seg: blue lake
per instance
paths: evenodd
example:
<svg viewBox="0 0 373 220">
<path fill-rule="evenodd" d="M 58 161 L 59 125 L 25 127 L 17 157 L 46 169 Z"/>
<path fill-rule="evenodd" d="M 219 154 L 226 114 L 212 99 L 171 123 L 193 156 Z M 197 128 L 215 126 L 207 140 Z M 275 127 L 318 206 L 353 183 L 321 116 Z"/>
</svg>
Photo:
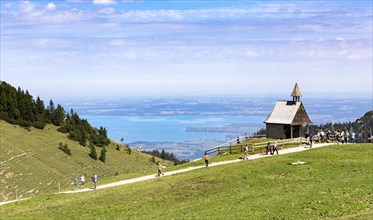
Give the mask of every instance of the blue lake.
<svg viewBox="0 0 373 220">
<path fill-rule="evenodd" d="M 185 99 L 178 98 L 176 99 L 134 99 L 112 100 L 74 100 L 66 102 L 69 108 L 76 110 L 82 118 L 86 119 L 95 127 L 105 127 L 108 131 L 109 138 L 118 142 L 122 139 L 132 147 L 141 147 L 146 150 L 157 149 L 165 149 L 176 154 L 179 158 L 193 159 L 201 155 L 204 150 L 214 147 L 223 142 L 234 139 L 238 136 L 249 135 L 264 127 L 264 121 L 275 105 L 276 99 L 254 98 L 250 99 L 242 98 L 233 98 Z M 309 99 L 304 101 L 305 108 L 314 124 L 354 121 L 372 109 L 372 101 L 368 99 Z"/>
<path fill-rule="evenodd" d="M 87 119 L 93 126 L 97 127 L 104 126 L 108 131 L 108 136 L 112 139 L 119 142 L 122 137 L 125 143 L 129 143 L 137 141 L 162 142 L 182 142 L 194 140 L 226 140 L 227 132 L 200 132 L 186 131 L 186 128 L 191 127 L 195 128 L 208 127 L 221 127 L 233 124 L 251 123 L 251 125 L 246 132 L 249 134 L 264 126 L 262 122 L 266 119 L 262 116 L 234 116 L 220 115 L 216 116 L 206 115 L 193 115 L 151 116 L 117 116 L 95 115 L 82 115 L 81 117 Z M 244 132 L 235 134 L 236 135 L 244 135 Z"/>
</svg>

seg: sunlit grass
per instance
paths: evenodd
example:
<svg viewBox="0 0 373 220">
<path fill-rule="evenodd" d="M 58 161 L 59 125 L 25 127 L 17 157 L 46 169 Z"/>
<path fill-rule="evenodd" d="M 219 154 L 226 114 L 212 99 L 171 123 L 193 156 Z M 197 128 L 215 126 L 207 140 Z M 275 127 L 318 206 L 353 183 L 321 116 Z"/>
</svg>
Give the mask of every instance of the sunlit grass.
<svg viewBox="0 0 373 220">
<path fill-rule="evenodd" d="M 205 168 L 179 174 L 123 186 L 69 195 L 53 195 L 36 197 L 30 200 L 7 205 L 1 208 L 1 216 L 5 219 L 38 219 L 42 218 L 61 219 L 198 219 L 339 219 L 352 219 L 356 217 L 371 218 L 373 195 L 371 184 L 373 175 L 371 164 L 373 149 L 372 144 L 357 144 L 355 145 L 332 146 L 310 150 L 294 154 L 289 154 L 220 166 Z M 304 165 L 288 165 L 299 160 L 308 162 Z"/>
</svg>

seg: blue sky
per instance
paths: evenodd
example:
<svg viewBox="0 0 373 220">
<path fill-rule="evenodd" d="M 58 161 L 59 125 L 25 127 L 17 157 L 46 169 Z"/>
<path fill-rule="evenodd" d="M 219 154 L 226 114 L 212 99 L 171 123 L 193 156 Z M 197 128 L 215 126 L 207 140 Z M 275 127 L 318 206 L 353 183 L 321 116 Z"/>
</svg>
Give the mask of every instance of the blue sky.
<svg viewBox="0 0 373 220">
<path fill-rule="evenodd" d="M 278 96 L 289 95 L 295 82 L 299 84 L 304 96 L 343 97 L 362 96 L 372 98 L 372 0 L 360 1 L 329 0 L 317 1 L 183 1 L 111 0 L 5 1 L 1 0 L 1 80 L 29 90 L 32 94 L 47 98 L 70 97 L 175 96 Z"/>
</svg>

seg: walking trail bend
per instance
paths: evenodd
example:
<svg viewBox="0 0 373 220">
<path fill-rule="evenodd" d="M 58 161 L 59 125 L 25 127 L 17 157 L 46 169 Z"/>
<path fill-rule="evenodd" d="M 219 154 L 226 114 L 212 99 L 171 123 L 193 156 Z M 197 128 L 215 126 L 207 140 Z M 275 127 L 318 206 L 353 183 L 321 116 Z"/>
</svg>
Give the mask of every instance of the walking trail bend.
<svg viewBox="0 0 373 220">
<path fill-rule="evenodd" d="M 118 186 L 128 184 L 139 182 L 147 180 L 159 178 L 156 175 L 152 174 L 153 175 L 149 175 L 136 178 L 123 180 L 116 182 L 111 183 L 97 186 L 96 190 L 101 189 Z M 279 155 L 299 152 L 312 149 L 314 148 L 318 148 L 330 145 L 332 144 L 328 143 L 326 144 L 313 144 L 313 147 L 311 148 L 307 146 L 302 145 L 298 147 L 283 149 L 277 151 L 279 151 Z M 164 172 L 164 176 L 168 176 L 180 173 L 182 173 L 198 169 L 205 168 L 205 164 L 200 166 L 196 166 L 168 172 Z M 209 167 L 218 166 L 226 164 L 235 163 L 243 161 L 242 159 L 237 159 L 233 160 L 217 162 L 209 164 Z M 84 189 L 61 192 L 62 193 L 77 193 L 89 191 L 95 190 L 91 188 L 84 188 Z M 251 160 L 268 157 L 273 156 L 271 155 L 266 155 L 257 154 L 249 156 L 249 160 Z M 0 205 L 2 205 L 22 200 L 24 200 L 25 199 L 20 199 L 18 200 L 14 200 L 3 202 L 0 203 Z"/>
</svg>

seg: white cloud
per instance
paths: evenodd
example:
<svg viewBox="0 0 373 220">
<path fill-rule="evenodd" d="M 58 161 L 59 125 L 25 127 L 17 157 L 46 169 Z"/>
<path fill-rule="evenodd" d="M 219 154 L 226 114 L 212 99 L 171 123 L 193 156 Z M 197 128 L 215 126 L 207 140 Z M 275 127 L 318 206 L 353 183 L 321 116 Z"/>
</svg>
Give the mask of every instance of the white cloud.
<svg viewBox="0 0 373 220">
<path fill-rule="evenodd" d="M 9 2 L 10 3 L 6 3 L 5 6 L 7 8 L 13 7 L 11 6 L 13 5 Z"/>
<path fill-rule="evenodd" d="M 27 13 L 31 12 L 35 9 L 35 5 L 34 5 L 29 1 L 22 1 L 20 5 L 21 9 L 23 12 L 27 12 Z"/>
<path fill-rule="evenodd" d="M 41 47 L 46 47 L 48 44 L 46 40 L 38 40 L 36 44 Z"/>
<path fill-rule="evenodd" d="M 53 3 L 48 3 L 47 7 L 46 5 L 46 10 L 49 11 L 54 11 L 56 9 L 56 5 Z"/>
<path fill-rule="evenodd" d="M 125 44 L 124 41 L 120 40 L 114 40 L 109 43 L 109 44 L 113 46 L 123 46 Z"/>
<path fill-rule="evenodd" d="M 259 54 L 255 51 L 253 50 L 249 50 L 247 51 L 246 51 L 245 55 L 249 57 L 257 57 L 258 55 Z"/>
<path fill-rule="evenodd" d="M 343 37 L 336 37 L 335 40 L 345 42 L 347 40 Z"/>
<path fill-rule="evenodd" d="M 352 60 L 357 60 L 362 58 L 363 57 L 359 54 L 351 54 L 348 58 Z"/>
<path fill-rule="evenodd" d="M 202 79 L 200 92 L 210 84 L 222 89 L 227 80 L 233 85 L 237 83 L 226 78 L 224 74 L 237 73 L 235 79 L 249 78 L 244 75 L 254 72 L 265 77 L 274 72 L 290 73 L 302 71 L 307 76 L 314 72 L 326 74 L 342 73 L 339 85 L 359 84 L 359 88 L 370 88 L 366 81 L 355 81 L 371 74 L 371 62 L 367 60 L 372 57 L 371 25 L 355 25 L 366 22 L 364 17 L 356 15 L 347 22 L 337 19 L 325 12 L 312 8 L 307 11 L 307 7 L 302 4 L 298 5 L 302 10 L 301 15 L 290 13 L 295 9 L 286 4 L 280 14 L 275 6 L 261 7 L 256 6 L 235 8 L 221 8 L 203 9 L 190 7 L 182 8 L 169 6 L 151 9 L 138 7 L 123 7 L 122 0 L 69 0 L 69 2 L 82 2 L 82 4 L 64 4 L 62 8 L 51 0 L 40 2 L 35 1 L 11 3 L 18 6 L 10 9 L 5 9 L 4 22 L 6 28 L 2 29 L 2 51 L 8 55 L 1 60 L 7 77 L 13 77 L 12 69 L 23 72 L 22 66 L 32 66 L 38 74 L 42 70 L 50 73 L 57 67 L 61 73 L 82 74 L 82 78 L 86 78 L 85 72 L 94 72 L 98 76 L 102 73 L 110 73 L 109 77 L 115 78 L 122 74 L 143 74 L 138 81 L 133 83 L 133 89 L 138 91 L 139 85 L 146 79 L 151 85 L 157 76 L 148 80 L 147 74 L 167 72 L 171 76 L 180 74 L 181 78 L 162 77 L 157 90 L 162 91 L 165 83 L 175 85 L 172 91 L 177 91 L 179 86 L 182 91 L 187 91 L 189 84 L 193 85 L 196 78 L 206 74 L 206 79 Z M 346 73 L 357 72 L 361 77 L 351 76 Z M 329 77 L 326 83 L 333 81 L 333 77 Z M 190 72 L 197 73 L 188 79 Z M 317 19 L 311 16 L 325 15 Z M 51 62 L 50 70 L 45 67 Z M 223 66 L 213 67 L 215 63 Z M 266 85 L 264 81 L 256 84 Z M 171 64 L 176 64 L 171 68 L 167 67 Z M 216 77 L 220 72 L 222 77 Z M 343 15 L 334 15 L 339 18 Z M 45 66 L 39 65 L 46 62 Z"/>
<path fill-rule="evenodd" d="M 116 4 L 116 1 L 114 0 L 93 0 L 93 3 L 99 5 L 107 5 Z"/>
<path fill-rule="evenodd" d="M 340 106 L 339 110 L 344 111 L 351 111 L 357 108 L 353 106 L 349 106 L 345 105 L 341 107 Z"/>
<path fill-rule="evenodd" d="M 99 9 L 98 13 L 107 15 L 111 15 L 115 13 L 115 9 L 113 8 L 104 8 L 100 10 Z"/>
</svg>

